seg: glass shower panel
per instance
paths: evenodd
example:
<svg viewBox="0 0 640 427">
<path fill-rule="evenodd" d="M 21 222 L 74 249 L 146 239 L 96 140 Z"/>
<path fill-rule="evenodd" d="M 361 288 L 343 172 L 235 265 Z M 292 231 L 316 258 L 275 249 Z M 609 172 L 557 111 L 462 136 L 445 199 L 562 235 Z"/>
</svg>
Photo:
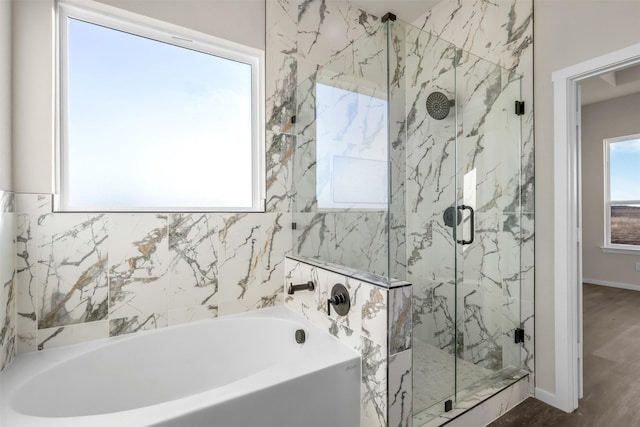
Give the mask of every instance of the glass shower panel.
<svg viewBox="0 0 640 427">
<path fill-rule="evenodd" d="M 397 85 L 403 101 L 404 116 L 403 123 L 405 135 L 405 175 L 404 190 L 406 217 L 406 276 L 413 285 L 413 408 L 417 421 L 429 419 L 445 411 L 445 401 L 455 398 L 455 355 L 458 350 L 455 273 L 456 262 L 455 233 L 457 228 L 448 226 L 443 221 L 444 212 L 455 204 L 456 186 L 456 114 L 455 107 L 457 51 L 453 45 L 406 23 L 396 21 L 391 25 L 392 61 L 402 64 L 398 72 L 391 68 L 390 79 L 391 95 Z M 444 101 L 434 113 L 434 105 L 426 105 L 430 96 L 439 98 Z"/>
<path fill-rule="evenodd" d="M 311 76 L 305 76 L 297 90 L 298 109 L 296 117 L 296 148 L 294 152 L 294 255 L 315 258 L 383 276 L 388 276 L 388 234 L 387 225 L 389 193 L 388 120 L 386 45 L 384 26 L 380 24 L 334 55 L 330 61 L 317 67 Z"/>
<path fill-rule="evenodd" d="M 520 76 L 466 52 L 461 52 L 457 66 L 456 101 L 458 120 L 456 205 L 462 219 L 457 227 L 456 259 L 458 331 L 459 347 L 456 352 L 456 398 L 460 399 L 473 392 L 478 384 L 500 372 L 505 373 L 510 368 L 520 368 L 520 344 L 514 343 L 514 330 L 520 327 L 520 179 L 520 118 L 515 112 L 515 101 L 520 99 Z"/>
</svg>

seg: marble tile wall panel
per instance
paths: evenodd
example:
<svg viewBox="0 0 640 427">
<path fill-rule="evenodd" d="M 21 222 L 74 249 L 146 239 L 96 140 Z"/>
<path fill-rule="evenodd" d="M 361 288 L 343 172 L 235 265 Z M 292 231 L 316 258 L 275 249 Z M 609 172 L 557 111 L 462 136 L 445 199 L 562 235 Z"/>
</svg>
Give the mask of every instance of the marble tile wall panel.
<svg viewBox="0 0 640 427">
<path fill-rule="evenodd" d="M 18 293 L 18 346 L 21 351 L 29 351 L 87 340 L 137 332 L 175 324 L 260 308 L 282 303 L 283 257 L 291 249 L 290 213 L 267 212 L 263 214 L 188 213 L 180 214 L 112 213 L 80 214 L 51 212 L 51 195 L 25 195 L 18 196 L 16 249 Z"/>
<path fill-rule="evenodd" d="M 447 283 L 435 283 L 431 285 L 413 285 L 413 331 L 414 339 L 419 339 L 441 350 L 453 355 L 456 350 L 460 351 L 462 342 L 462 334 L 460 329 L 461 319 L 456 319 L 456 308 L 455 285 Z"/>
<path fill-rule="evenodd" d="M 496 371 L 502 368 L 502 332 L 503 310 L 507 309 L 501 294 L 480 291 L 474 286 L 470 287 L 458 285 L 458 313 L 462 314 L 461 330 L 462 338 L 462 358 L 482 367 Z"/>
<path fill-rule="evenodd" d="M 100 339 L 109 337 L 109 322 L 105 319 L 100 321 L 81 323 L 63 326 L 41 329 L 37 330 L 34 335 L 33 339 L 28 339 L 23 343 L 25 347 L 23 351 L 30 351 L 41 350 L 75 344 L 81 342 Z"/>
<path fill-rule="evenodd" d="M 290 215 L 281 213 L 268 213 L 264 214 L 237 214 L 224 217 L 224 222 L 219 233 L 219 239 L 224 245 L 224 252 L 218 267 L 224 286 L 220 291 L 220 304 L 237 301 L 245 307 L 243 311 L 270 306 L 282 300 L 276 296 L 282 293 L 284 256 L 288 254 L 291 245 L 290 234 Z"/>
<path fill-rule="evenodd" d="M 37 240 L 39 230 L 38 223 L 51 212 L 51 196 L 28 194 L 16 194 L 16 215 L 17 219 L 16 230 L 16 267 L 18 334 L 18 352 L 31 351 L 37 349 L 38 311 L 38 294 L 39 290 L 38 271 L 38 265 L 39 253 Z"/>
<path fill-rule="evenodd" d="M 266 189 L 268 197 L 266 201 L 266 211 L 286 213 L 291 211 L 293 181 L 293 160 L 295 143 L 296 139 L 295 136 L 267 131 L 266 134 Z"/>
<path fill-rule="evenodd" d="M 298 31 L 297 38 L 298 82 L 303 81 L 316 71 L 318 65 L 326 64 L 336 57 L 340 56 L 341 52 L 364 34 L 376 29 L 379 19 L 346 1 L 305 0 L 298 2 Z"/>
<path fill-rule="evenodd" d="M 165 327 L 168 325 L 168 317 L 166 312 L 148 313 L 119 318 L 114 318 L 109 320 L 109 336 L 117 336 Z"/>
<path fill-rule="evenodd" d="M 412 321 L 412 286 L 405 286 L 407 287 L 396 288 L 389 291 L 389 319 L 388 326 L 389 354 L 392 355 L 411 349 L 413 324 Z"/>
<path fill-rule="evenodd" d="M 295 213 L 294 218 L 296 228 L 293 232 L 293 252 L 296 256 L 326 260 L 332 259 L 332 254 L 336 247 L 335 222 L 335 216 L 329 213 Z"/>
<path fill-rule="evenodd" d="M 361 297 L 360 307 L 361 325 L 362 335 L 381 347 L 382 351 L 386 354 L 391 350 L 388 346 L 389 339 L 388 330 L 388 319 L 391 314 L 389 303 L 389 291 L 375 286 L 360 282 L 362 289 L 360 299 Z"/>
<path fill-rule="evenodd" d="M 295 114 L 295 96 L 297 81 L 297 39 L 298 1 L 292 0 L 266 0 L 266 75 L 270 77 L 266 78 L 266 130 L 275 133 L 292 133 L 293 129 L 291 118 Z"/>
<path fill-rule="evenodd" d="M 329 261 L 343 265 L 347 265 L 357 270 L 382 276 L 388 276 L 388 236 L 387 225 L 388 214 L 384 211 L 367 211 L 363 212 L 338 212 L 333 214 L 334 219 L 336 239 L 335 258 Z"/>
<path fill-rule="evenodd" d="M 16 355 L 17 347 L 16 333 L 17 329 L 16 306 L 17 295 L 16 297 L 15 246 L 15 197 L 14 192 L 0 191 L 0 316 L 0 372 L 11 363 Z"/>
<path fill-rule="evenodd" d="M 362 336 L 362 346 L 361 350 L 362 360 L 362 373 L 361 396 L 362 401 L 361 414 L 361 427 L 385 427 L 388 425 L 387 402 L 388 385 L 389 377 L 387 371 L 388 364 L 386 355 L 382 347 Z"/>
<path fill-rule="evenodd" d="M 168 248 L 169 252 L 169 303 L 168 307 L 170 311 L 191 308 L 200 309 L 204 307 L 216 313 L 219 303 L 219 292 L 220 282 L 219 265 L 223 249 L 223 245 L 217 236 L 223 223 L 218 215 L 204 213 L 198 214 L 188 213 L 186 214 L 171 214 L 169 224 Z"/>
<path fill-rule="evenodd" d="M 321 259 L 325 261 L 346 266 L 382 276 L 386 276 L 388 272 L 387 227 L 387 212 L 345 212 L 301 213 L 295 214 L 296 230 L 294 230 L 294 253 L 298 256 Z"/>
<path fill-rule="evenodd" d="M 389 358 L 388 405 L 389 405 L 388 426 L 412 426 L 413 409 L 411 396 L 413 386 L 412 379 L 412 351 L 408 350 L 395 354 Z"/>
<path fill-rule="evenodd" d="M 317 211 L 316 184 L 316 143 L 315 138 L 309 138 L 298 135 L 296 138 L 293 154 L 292 177 L 293 175 L 292 190 L 292 211 L 296 213 L 296 218 L 299 213 L 309 213 Z M 304 120 L 303 116 L 300 120 Z"/>
<path fill-rule="evenodd" d="M 108 318 L 108 215 L 102 213 L 92 214 L 69 213 L 64 215 L 46 214 L 38 219 L 37 242 L 37 270 L 38 291 L 37 296 L 38 328 L 42 329 L 102 320 Z"/>
<path fill-rule="evenodd" d="M 117 319 L 146 317 L 155 313 L 166 313 L 168 309 L 168 283 L 167 270 L 169 229 L 167 214 L 109 214 L 109 221 L 108 259 L 109 287 L 109 318 L 111 324 Z"/>
</svg>

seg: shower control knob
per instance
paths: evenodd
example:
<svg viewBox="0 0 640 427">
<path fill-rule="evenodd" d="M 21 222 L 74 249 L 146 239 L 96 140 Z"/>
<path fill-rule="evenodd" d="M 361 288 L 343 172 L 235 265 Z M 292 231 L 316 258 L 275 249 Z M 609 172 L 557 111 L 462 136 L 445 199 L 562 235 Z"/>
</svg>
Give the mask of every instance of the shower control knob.
<svg viewBox="0 0 640 427">
<path fill-rule="evenodd" d="M 333 287 L 331 293 L 331 297 L 327 301 L 327 309 L 328 315 L 331 315 L 331 305 L 333 305 L 336 313 L 341 316 L 345 315 L 349 312 L 350 306 L 350 299 L 348 291 L 342 284 L 337 283 Z"/>
</svg>

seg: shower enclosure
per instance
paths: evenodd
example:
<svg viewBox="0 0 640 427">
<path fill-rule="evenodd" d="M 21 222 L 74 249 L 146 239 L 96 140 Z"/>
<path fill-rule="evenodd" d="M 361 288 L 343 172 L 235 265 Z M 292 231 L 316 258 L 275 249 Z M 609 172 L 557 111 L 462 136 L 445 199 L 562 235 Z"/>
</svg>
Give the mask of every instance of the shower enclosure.
<svg viewBox="0 0 640 427">
<path fill-rule="evenodd" d="M 300 78 L 296 94 L 293 224 L 295 256 L 313 258 L 413 283 L 413 402 L 414 426 L 455 407 L 457 401 L 506 376 L 512 375 L 522 367 L 520 332 L 521 117 L 517 110 L 521 84 L 520 76 L 476 56 L 410 24 L 388 17 L 322 66 L 305 70 L 303 61 L 299 66 Z"/>
</svg>

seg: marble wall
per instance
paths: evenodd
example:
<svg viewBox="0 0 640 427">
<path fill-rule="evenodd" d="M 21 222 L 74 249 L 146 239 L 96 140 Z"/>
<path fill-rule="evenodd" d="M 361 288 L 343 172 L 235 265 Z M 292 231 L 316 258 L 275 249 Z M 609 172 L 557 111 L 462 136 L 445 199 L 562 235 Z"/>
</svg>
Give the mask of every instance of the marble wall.
<svg viewBox="0 0 640 427">
<path fill-rule="evenodd" d="M 15 272 L 15 197 L 14 193 L 6 191 L 0 191 L 0 283 L 1 287 L 0 293 L 0 372 L 9 365 L 16 355 L 16 295 Z"/>
<path fill-rule="evenodd" d="M 284 293 L 285 305 L 328 332 L 360 354 L 362 359 L 361 408 L 361 427 L 367 427 L 411 424 L 412 410 L 411 287 L 409 283 L 400 281 L 389 282 L 388 279 L 325 262 L 307 261 L 300 258 L 286 258 L 285 263 L 285 289 L 290 283 L 297 284 L 312 280 L 316 286 L 313 292 L 299 291 L 292 295 Z M 345 316 L 339 316 L 333 309 L 331 314 L 327 314 L 327 302 L 332 286 L 337 283 L 343 284 L 348 290 L 351 300 L 351 308 Z"/>
<path fill-rule="evenodd" d="M 52 213 L 50 195 L 16 194 L 17 306 L 18 352 L 31 351 L 135 332 L 260 308 L 282 303 L 283 261 L 291 246 L 286 178 L 290 146 L 273 138 L 269 143 L 269 212 L 228 214 L 218 213 Z"/>
</svg>

